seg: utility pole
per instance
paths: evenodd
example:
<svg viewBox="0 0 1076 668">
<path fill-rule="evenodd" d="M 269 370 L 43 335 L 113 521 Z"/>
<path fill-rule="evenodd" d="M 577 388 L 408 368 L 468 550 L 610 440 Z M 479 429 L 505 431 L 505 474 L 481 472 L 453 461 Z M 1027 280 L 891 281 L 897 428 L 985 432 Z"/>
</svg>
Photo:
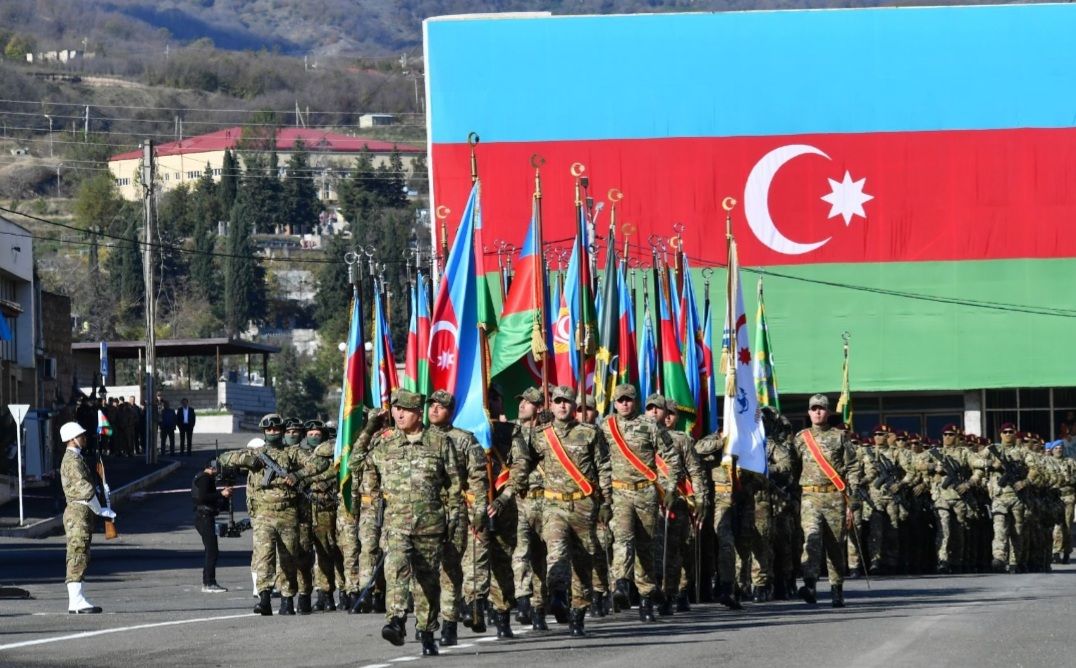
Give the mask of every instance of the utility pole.
<svg viewBox="0 0 1076 668">
<path fill-rule="evenodd" d="M 154 463 L 157 457 L 155 407 L 154 401 L 155 347 L 155 308 L 154 265 L 152 241 L 155 237 L 154 228 L 154 205 L 155 169 L 152 140 L 148 139 L 143 144 L 142 187 L 143 185 L 145 219 L 143 256 L 144 264 L 146 329 L 145 336 L 145 387 L 146 415 L 144 420 L 145 426 L 145 460 L 148 465 Z"/>
<path fill-rule="evenodd" d="M 85 109 L 84 128 L 84 142 L 88 142 L 89 111 L 90 109 L 89 105 L 86 105 Z"/>
</svg>

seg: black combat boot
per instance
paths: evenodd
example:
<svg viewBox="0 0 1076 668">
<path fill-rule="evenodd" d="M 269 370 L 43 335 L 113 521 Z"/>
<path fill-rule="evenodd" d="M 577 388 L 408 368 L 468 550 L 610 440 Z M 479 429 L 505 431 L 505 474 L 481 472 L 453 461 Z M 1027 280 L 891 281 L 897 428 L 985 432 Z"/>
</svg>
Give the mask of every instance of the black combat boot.
<svg viewBox="0 0 1076 668">
<path fill-rule="evenodd" d="M 843 591 L 843 584 L 838 584 L 836 585 L 831 585 L 831 604 L 833 608 L 841 608 L 845 607 Z"/>
<path fill-rule="evenodd" d="M 304 615 L 311 614 L 312 609 L 311 606 L 311 597 L 309 593 L 300 593 L 298 596 L 297 614 Z"/>
<path fill-rule="evenodd" d="M 625 610 L 630 608 L 630 584 L 628 580 L 624 579 L 617 579 L 613 595 L 614 604 L 621 610 Z"/>
<path fill-rule="evenodd" d="M 459 620 L 466 628 L 472 628 L 474 621 L 474 605 L 461 600 L 458 608 Z"/>
<path fill-rule="evenodd" d="M 991 563 L 991 568 L 994 573 L 1005 573 L 1007 569 L 1007 565 L 1003 560 L 997 559 L 993 559 Z"/>
<path fill-rule="evenodd" d="M 434 633 L 429 631 L 422 631 L 419 638 L 422 645 L 422 656 L 437 656 L 439 653 L 434 637 Z"/>
<path fill-rule="evenodd" d="M 939 574 L 949 574 L 952 572 L 948 561 L 944 560 L 938 561 L 936 572 Z"/>
<path fill-rule="evenodd" d="M 374 613 L 384 614 L 386 611 L 386 598 L 384 592 L 375 591 L 371 597 L 372 602 L 371 607 Z"/>
<path fill-rule="evenodd" d="M 588 611 L 588 616 L 592 618 L 605 617 L 605 609 L 604 605 L 605 593 L 603 592 L 593 591 L 591 595 L 591 604 Z"/>
<path fill-rule="evenodd" d="M 496 613 L 492 606 L 487 603 L 485 609 L 485 618 L 487 626 L 496 626 Z"/>
<path fill-rule="evenodd" d="M 552 593 L 550 611 L 553 615 L 557 623 L 564 624 L 569 622 L 569 607 L 568 598 L 566 592 L 560 591 Z"/>
<path fill-rule="evenodd" d="M 641 622 L 652 622 L 656 621 L 654 613 L 653 604 L 652 600 L 648 597 L 645 596 L 640 598 L 639 607 L 639 617 Z"/>
<path fill-rule="evenodd" d="M 283 615 L 295 615 L 294 596 L 285 596 L 281 595 L 281 602 L 279 607 L 278 614 Z"/>
<path fill-rule="evenodd" d="M 384 639 L 396 646 L 401 646 L 405 644 L 406 630 L 405 628 L 406 618 L 394 617 L 382 628 L 381 634 Z"/>
<path fill-rule="evenodd" d="M 510 625 L 511 619 L 509 611 L 495 613 L 496 617 L 497 639 L 510 639 L 515 638 Z"/>
<path fill-rule="evenodd" d="M 253 608 L 254 613 L 260 614 L 264 616 L 272 616 L 271 597 L 271 590 L 264 590 L 259 593 L 259 603 Z"/>
<path fill-rule="evenodd" d="M 338 609 L 346 611 L 350 614 L 351 612 L 352 601 L 351 596 L 349 593 L 341 590 L 339 593 L 339 607 Z"/>
<path fill-rule="evenodd" d="M 474 609 L 473 620 L 470 627 L 473 632 L 481 634 L 487 631 L 486 615 L 488 603 L 486 599 L 482 598 L 477 598 L 473 607 L 468 605 Z"/>
<path fill-rule="evenodd" d="M 446 621 L 442 623 L 440 643 L 441 647 L 453 646 L 458 644 L 457 622 L 453 621 Z"/>
<path fill-rule="evenodd" d="M 586 608 L 577 608 L 570 611 L 569 631 L 571 637 L 585 637 L 584 625 L 586 614 Z"/>
<path fill-rule="evenodd" d="M 326 592 L 321 590 L 317 590 L 316 594 L 316 599 L 311 607 L 315 611 L 321 612 L 326 610 Z M 331 595 L 330 598 L 331 601 Z"/>
<path fill-rule="evenodd" d="M 804 578 L 804 585 L 798 589 L 798 593 L 799 597 L 809 604 L 813 605 L 817 603 L 816 584 L 816 579 L 812 578 Z"/>
<path fill-rule="evenodd" d="M 545 619 L 546 613 L 544 606 L 536 606 L 532 608 L 531 615 L 531 629 L 537 631 L 547 631 L 549 630 Z"/>
<path fill-rule="evenodd" d="M 530 624 L 532 617 L 532 609 L 529 596 L 518 597 L 516 604 L 516 622 L 522 624 Z"/>
<path fill-rule="evenodd" d="M 337 609 L 334 597 L 334 593 L 331 591 L 325 593 L 325 611 L 334 611 Z"/>
<path fill-rule="evenodd" d="M 718 593 L 717 602 L 731 610 L 743 610 L 743 605 L 733 596 L 733 583 L 721 583 L 718 588 Z"/>
<path fill-rule="evenodd" d="M 687 590 L 681 590 L 676 601 L 676 612 L 686 612 L 690 611 L 689 594 Z"/>
<path fill-rule="evenodd" d="M 770 587 L 769 585 L 761 585 L 754 587 L 753 596 L 753 601 L 756 603 L 764 603 L 770 601 L 772 597 Z"/>
<path fill-rule="evenodd" d="M 672 616 L 674 613 L 674 598 L 671 596 L 666 596 L 658 606 L 658 614 L 661 616 Z"/>
</svg>

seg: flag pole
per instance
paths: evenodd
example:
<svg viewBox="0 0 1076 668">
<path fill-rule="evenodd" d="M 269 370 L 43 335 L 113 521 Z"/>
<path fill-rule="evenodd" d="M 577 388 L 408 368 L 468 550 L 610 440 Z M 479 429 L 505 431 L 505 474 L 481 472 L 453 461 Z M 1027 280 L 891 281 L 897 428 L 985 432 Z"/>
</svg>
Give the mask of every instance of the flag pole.
<svg viewBox="0 0 1076 668">
<path fill-rule="evenodd" d="M 545 333 L 546 314 L 548 306 L 546 302 L 547 294 L 546 281 L 548 269 L 548 262 L 542 248 L 542 223 L 541 206 L 542 198 L 540 169 L 545 162 L 543 157 L 536 153 L 531 156 L 530 163 L 534 171 L 534 189 L 532 199 L 533 216 L 535 221 L 532 247 L 536 253 L 541 253 L 541 259 L 535 269 L 538 276 L 534 283 L 535 295 L 535 302 L 538 306 L 538 314 L 532 330 L 532 353 L 540 367 L 544 409 L 549 410 L 548 348 L 546 344 Z"/>
<path fill-rule="evenodd" d="M 577 311 L 580 315 L 580 320 L 576 324 L 575 336 L 578 355 L 578 364 L 579 378 L 577 382 L 577 405 L 585 408 L 586 386 L 586 380 L 584 328 L 582 317 L 584 307 L 583 300 L 584 292 L 583 287 L 584 269 L 584 263 L 589 262 L 589 258 L 584 237 L 576 240 L 578 256 L 578 261 L 576 281 L 578 286 L 577 295 Z M 571 165 L 570 172 L 575 180 L 574 194 L 576 222 L 577 229 L 583 214 L 583 203 L 582 190 L 584 186 L 584 180 L 589 178 L 583 176 L 586 168 L 582 163 L 576 162 Z M 581 233 L 585 235 L 585 230 L 580 228 L 576 236 L 579 237 Z"/>
<path fill-rule="evenodd" d="M 730 197 L 726 197 L 722 202 L 722 207 L 726 212 L 726 242 L 727 248 L 726 287 L 726 325 L 728 333 L 727 345 L 723 347 L 721 359 L 721 367 L 726 376 L 726 384 L 725 391 L 726 397 L 735 397 L 736 377 L 736 366 L 734 358 L 736 347 L 735 337 L 736 333 L 735 313 L 736 307 L 735 303 L 736 273 L 735 243 L 732 228 L 732 219 L 731 212 L 738 202 Z"/>
<path fill-rule="evenodd" d="M 654 377 L 655 381 L 654 388 L 656 392 L 661 393 L 663 389 L 662 328 L 661 324 L 662 320 L 661 307 L 663 294 L 662 289 L 663 280 L 659 250 L 665 241 L 659 236 L 651 234 L 647 241 L 651 247 L 652 259 L 654 299 L 656 306 L 656 326 L 653 331 L 655 346 L 655 356 L 656 360 Z"/>
</svg>

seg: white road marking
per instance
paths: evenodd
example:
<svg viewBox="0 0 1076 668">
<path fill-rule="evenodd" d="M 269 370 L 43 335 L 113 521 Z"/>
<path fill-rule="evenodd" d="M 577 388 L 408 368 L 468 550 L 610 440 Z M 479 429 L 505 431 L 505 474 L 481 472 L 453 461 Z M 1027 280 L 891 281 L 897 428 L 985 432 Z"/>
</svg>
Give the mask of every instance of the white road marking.
<svg viewBox="0 0 1076 668">
<path fill-rule="evenodd" d="M 237 614 L 181 620 L 144 624 L 70 634 L 0 645 L 0 651 L 70 640 L 75 640 L 116 633 L 153 628 L 232 619 L 255 616 L 250 613 Z"/>
<path fill-rule="evenodd" d="M 408 662 L 417 660 L 420 657 L 414 656 L 404 656 L 390 659 L 390 661 L 395 662 Z"/>
<path fill-rule="evenodd" d="M 476 639 L 476 642 L 488 642 L 495 641 L 498 639 L 494 636 L 490 636 L 488 637 L 484 637 Z"/>
<path fill-rule="evenodd" d="M 474 647 L 474 643 L 461 643 L 451 648 L 452 649 L 464 649 L 472 647 Z"/>
<path fill-rule="evenodd" d="M 369 664 L 359 668 L 389 668 L 390 664 L 386 663 L 380 663 L 378 664 Z"/>
</svg>

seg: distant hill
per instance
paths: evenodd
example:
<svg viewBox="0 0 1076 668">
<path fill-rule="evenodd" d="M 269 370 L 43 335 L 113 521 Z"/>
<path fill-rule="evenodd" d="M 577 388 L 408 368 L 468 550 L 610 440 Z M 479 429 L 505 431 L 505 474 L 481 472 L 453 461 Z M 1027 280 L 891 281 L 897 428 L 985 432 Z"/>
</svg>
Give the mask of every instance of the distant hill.
<svg viewBox="0 0 1076 668">
<path fill-rule="evenodd" d="M 520 11 L 550 11 L 556 14 L 591 14 L 682 11 L 717 11 L 759 9 L 823 8 L 925 4 L 985 4 L 992 0 L 941 2 L 796 0 L 321 0 L 5 0 L 0 3 L 0 36 L 6 44 L 12 33 L 28 34 L 44 48 L 100 48 L 116 52 L 162 52 L 167 45 L 179 46 L 206 39 L 222 50 L 266 50 L 301 56 L 387 56 L 407 53 L 417 57 L 421 47 L 421 22 L 426 17 L 453 14 Z"/>
</svg>

